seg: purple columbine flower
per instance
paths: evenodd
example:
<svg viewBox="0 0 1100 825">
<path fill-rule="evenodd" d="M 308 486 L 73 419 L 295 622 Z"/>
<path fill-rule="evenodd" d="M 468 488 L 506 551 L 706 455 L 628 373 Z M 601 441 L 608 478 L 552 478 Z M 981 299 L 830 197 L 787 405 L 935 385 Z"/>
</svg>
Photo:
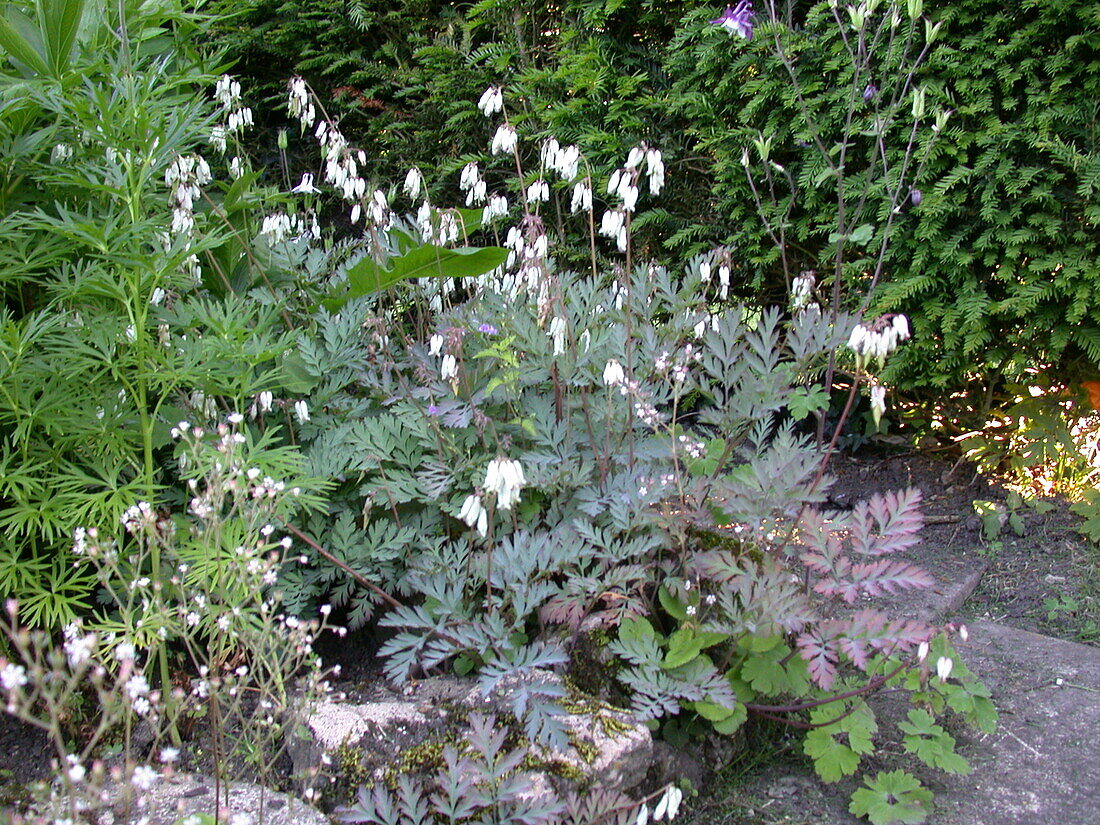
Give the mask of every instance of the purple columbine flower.
<svg viewBox="0 0 1100 825">
<path fill-rule="evenodd" d="M 731 33 L 735 33 L 747 40 L 751 40 L 753 35 L 752 15 L 754 14 L 750 0 L 741 0 L 736 6 L 728 6 L 719 18 L 709 21 L 713 24 L 718 24 L 728 29 Z"/>
<path fill-rule="evenodd" d="M 864 100 L 869 101 L 878 95 L 879 90 L 874 84 L 868 83 L 862 94 Z"/>
<path fill-rule="evenodd" d="M 913 206 L 919 206 L 922 199 L 922 194 L 919 189 L 913 188 L 910 193 L 910 199 Z"/>
<path fill-rule="evenodd" d="M 479 324 L 478 331 L 488 335 L 495 335 L 498 333 L 498 329 L 494 326 L 490 324 L 486 323 Z"/>
</svg>

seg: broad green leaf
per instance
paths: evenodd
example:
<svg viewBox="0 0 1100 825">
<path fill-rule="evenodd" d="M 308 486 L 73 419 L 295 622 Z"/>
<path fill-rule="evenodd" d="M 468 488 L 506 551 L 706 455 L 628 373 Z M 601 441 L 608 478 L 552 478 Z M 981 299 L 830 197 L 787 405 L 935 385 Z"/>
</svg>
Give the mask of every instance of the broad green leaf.
<svg viewBox="0 0 1100 825">
<path fill-rule="evenodd" d="M 661 664 L 662 668 L 670 670 L 688 663 L 697 657 L 702 652 L 702 644 L 690 628 L 681 628 L 673 633 L 668 640 L 668 651 Z"/>
<path fill-rule="evenodd" d="M 894 825 L 899 822 L 908 825 L 916 825 L 925 821 L 930 813 L 933 794 L 921 786 L 919 780 L 904 771 L 897 771 L 877 774 L 874 778 L 864 780 L 867 786 L 853 793 L 849 811 L 855 816 L 867 816 L 874 825 Z"/>
<path fill-rule="evenodd" d="M 731 735 L 747 721 L 748 712 L 744 704 L 738 702 L 736 708 L 732 714 L 723 720 L 713 723 L 715 731 L 723 735 Z"/>
<path fill-rule="evenodd" d="M 40 0 L 38 12 L 47 59 L 54 77 L 60 77 L 68 67 L 76 37 L 84 11 L 85 0 Z"/>
<path fill-rule="evenodd" d="M 666 587 L 662 586 L 658 590 L 658 598 L 660 603 L 667 613 L 681 622 L 685 622 L 689 620 L 685 605 L 679 599 L 672 595 Z"/>
<path fill-rule="evenodd" d="M 872 239 L 874 231 L 873 225 L 869 224 L 862 224 L 853 231 L 849 237 L 849 241 L 853 244 L 860 246 L 864 246 Z"/>
<path fill-rule="evenodd" d="M 773 649 L 783 642 L 783 637 L 779 635 L 765 636 L 748 635 L 739 640 L 738 645 L 740 648 L 751 653 L 764 653 Z"/>
<path fill-rule="evenodd" d="M 455 278 L 476 277 L 491 271 L 507 260 L 507 249 L 498 247 L 449 249 L 428 244 L 416 248 L 403 255 L 390 258 L 384 268 L 367 256 L 346 270 L 350 286 L 349 297 L 356 297 L 384 290 L 404 280 L 426 277 L 451 277 Z"/>
<path fill-rule="evenodd" d="M 811 387 L 797 387 L 792 390 L 787 400 L 787 408 L 794 420 L 799 421 L 827 407 L 830 399 L 829 393 L 819 386 Z"/>
<path fill-rule="evenodd" d="M 703 649 L 705 649 L 729 640 L 729 634 L 715 631 L 698 631 L 696 635 Z"/>
<path fill-rule="evenodd" d="M 37 74 L 47 77 L 51 72 L 44 57 L 27 38 L 20 33 L 18 29 L 28 27 L 16 25 L 22 21 L 14 20 L 16 15 L 21 16 L 19 12 L 9 7 L 8 16 L 0 16 L 0 49 L 19 62 Z"/>
<path fill-rule="evenodd" d="M 690 473 L 697 476 L 712 476 L 718 468 L 718 464 L 726 448 L 726 440 L 721 438 L 715 438 L 705 441 L 706 448 L 705 453 L 699 458 L 686 457 L 685 463 Z"/>
<path fill-rule="evenodd" d="M 292 395 L 308 395 L 320 381 L 319 377 L 314 376 L 309 370 L 303 358 L 296 352 L 290 352 L 283 357 L 282 366 L 285 376 L 282 383 L 284 390 Z"/>
<path fill-rule="evenodd" d="M 774 695 L 786 690 L 788 686 L 787 674 L 780 661 L 782 653 L 778 651 L 772 651 L 767 653 L 750 656 L 746 659 L 741 668 L 741 677 L 756 690 L 767 695 Z"/>
<path fill-rule="evenodd" d="M 686 705 L 697 712 L 701 716 L 709 721 L 716 722 L 721 721 L 730 717 L 734 713 L 734 709 L 725 707 L 708 701 L 698 701 Z"/>
<path fill-rule="evenodd" d="M 628 617 L 621 622 L 619 631 L 621 638 L 629 640 L 651 640 L 655 638 L 656 634 L 651 624 L 646 619 L 639 617 Z"/>
<path fill-rule="evenodd" d="M 808 733 L 804 745 L 804 752 L 813 758 L 815 769 L 824 781 L 833 782 L 856 771 L 862 755 L 872 753 L 874 749 L 872 737 L 878 728 L 872 710 L 861 700 L 855 700 L 857 704 L 851 712 L 839 719 L 847 704 L 839 702 L 816 707 L 810 714 L 810 723 L 823 726 L 815 728 Z"/>
<path fill-rule="evenodd" d="M 826 729 L 819 728 L 808 732 L 803 746 L 804 752 L 813 759 L 815 770 L 822 780 L 828 782 L 839 781 L 842 777 L 853 774 L 858 769 L 861 756 L 851 748 L 840 742 Z"/>
</svg>

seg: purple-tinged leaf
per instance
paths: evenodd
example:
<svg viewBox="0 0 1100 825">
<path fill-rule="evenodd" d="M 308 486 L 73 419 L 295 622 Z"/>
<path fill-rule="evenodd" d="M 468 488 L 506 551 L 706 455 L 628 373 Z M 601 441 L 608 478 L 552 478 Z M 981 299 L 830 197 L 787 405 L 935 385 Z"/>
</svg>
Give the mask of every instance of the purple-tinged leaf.
<svg viewBox="0 0 1100 825">
<path fill-rule="evenodd" d="M 832 623 L 822 623 L 822 626 L 801 635 L 796 642 L 799 654 L 806 662 L 811 679 L 824 690 L 830 690 L 834 684 L 837 673 L 838 653 L 832 645 L 833 640 L 826 637 L 822 633 L 828 631 L 827 625 Z"/>
</svg>

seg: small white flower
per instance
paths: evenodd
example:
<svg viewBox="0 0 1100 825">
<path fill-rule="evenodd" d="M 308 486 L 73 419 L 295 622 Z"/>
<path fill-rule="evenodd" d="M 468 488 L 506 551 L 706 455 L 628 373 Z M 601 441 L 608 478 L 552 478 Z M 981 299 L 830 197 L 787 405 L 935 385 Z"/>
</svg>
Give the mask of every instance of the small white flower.
<svg viewBox="0 0 1100 825">
<path fill-rule="evenodd" d="M 128 661 L 132 662 L 135 658 L 136 652 L 135 647 L 132 643 L 126 642 L 122 642 L 115 647 L 114 656 L 119 662 Z"/>
<path fill-rule="evenodd" d="M 73 554 L 78 555 L 84 555 L 87 551 L 87 545 L 86 540 L 87 532 L 85 527 L 79 527 L 74 530 Z"/>
<path fill-rule="evenodd" d="M 634 825 L 648 825 L 649 817 L 649 808 L 647 803 L 643 803 L 639 811 Z"/>
<path fill-rule="evenodd" d="M 904 341 L 910 337 L 910 328 L 908 320 L 906 316 L 902 314 L 895 314 L 892 320 L 892 325 L 897 335 L 898 341 Z"/>
<path fill-rule="evenodd" d="M 501 509 L 510 510 L 519 499 L 521 489 L 527 484 L 522 467 L 518 461 L 509 459 L 497 458 L 491 461 L 487 469 L 483 486 L 485 490 L 496 495 L 497 504 Z"/>
<path fill-rule="evenodd" d="M 635 211 L 637 200 L 639 196 L 639 189 L 635 186 L 631 185 L 624 188 L 622 192 L 623 208 L 626 212 L 631 212 Z"/>
<path fill-rule="evenodd" d="M 0 670 L 0 685 L 8 692 L 12 692 L 26 685 L 28 681 L 25 668 L 9 662 Z"/>
<path fill-rule="evenodd" d="M 311 100 L 305 81 L 300 77 L 295 77 L 288 82 L 289 98 L 289 111 L 291 116 L 298 118 L 304 128 L 312 128 L 316 118 L 316 112 Z"/>
<path fill-rule="evenodd" d="M 65 640 L 63 647 L 70 666 L 75 670 L 90 659 L 96 643 L 96 636 L 92 634 L 82 634 L 80 625 L 74 621 L 65 627 L 63 633 Z"/>
<path fill-rule="evenodd" d="M 479 534 L 484 538 L 487 534 L 487 512 L 484 507 L 480 495 L 472 494 L 465 499 L 459 515 L 460 519 L 472 528 L 476 526 Z"/>
<path fill-rule="evenodd" d="M 488 202 L 483 209 L 483 223 L 487 223 L 491 221 L 495 218 L 507 215 L 508 209 L 508 201 L 506 197 L 502 195 L 496 194 L 489 198 Z"/>
<path fill-rule="evenodd" d="M 491 142 L 491 155 L 512 153 L 517 145 L 518 141 L 518 137 L 515 127 L 508 123 L 502 123 L 498 128 Z"/>
<path fill-rule="evenodd" d="M 607 185 L 607 193 L 612 194 L 616 193 L 620 184 L 620 180 L 623 176 L 622 170 L 617 169 L 611 176 Z"/>
<path fill-rule="evenodd" d="M 414 167 L 409 170 L 406 176 L 403 186 L 403 190 L 409 197 L 414 199 L 418 197 L 423 185 L 423 179 L 419 169 Z"/>
<path fill-rule="evenodd" d="M 566 323 L 565 319 L 559 316 L 556 316 L 550 320 L 548 333 L 552 340 L 553 344 L 553 355 L 557 356 L 565 354 L 565 345 Z"/>
<path fill-rule="evenodd" d="M 666 796 L 668 799 L 668 803 L 666 815 L 669 821 L 672 821 L 676 816 L 683 798 L 683 793 L 679 787 L 675 786 L 670 786 L 666 792 Z"/>
<path fill-rule="evenodd" d="M 494 114 L 503 110 L 503 98 L 501 86 L 489 86 L 482 95 L 478 103 L 478 108 L 486 117 L 490 117 Z"/>
<path fill-rule="evenodd" d="M 603 382 L 607 387 L 616 386 L 624 384 L 625 380 L 625 373 L 621 364 L 616 359 L 609 359 L 606 364 L 603 373 Z"/>
<path fill-rule="evenodd" d="M 532 183 L 528 188 L 527 193 L 527 199 L 528 203 L 541 202 L 545 202 L 549 200 L 550 193 L 548 184 L 545 180 L 540 178 Z"/>
<path fill-rule="evenodd" d="M 923 663 L 929 654 L 930 648 L 928 641 L 922 641 L 918 646 L 917 656 L 918 662 Z"/>
<path fill-rule="evenodd" d="M 166 747 L 160 750 L 159 756 L 160 762 L 167 764 L 173 763 L 178 760 L 180 751 L 176 748 Z"/>
<path fill-rule="evenodd" d="M 314 185 L 314 175 L 308 172 L 303 174 L 301 180 L 298 185 L 291 189 L 291 193 L 306 194 L 319 194 L 320 190 Z"/>
<path fill-rule="evenodd" d="M 646 152 L 646 157 L 647 171 L 649 183 L 650 193 L 654 195 L 659 194 L 664 185 L 665 175 L 665 168 L 660 150 L 649 148 Z"/>
<path fill-rule="evenodd" d="M 299 423 L 306 423 L 310 421 L 310 415 L 307 402 L 304 400 L 297 400 L 293 406 L 295 415 Z"/>
<path fill-rule="evenodd" d="M 441 378 L 444 380 L 452 380 L 456 379 L 458 374 L 456 357 L 450 353 L 443 356 L 441 367 Z"/>
<path fill-rule="evenodd" d="M 467 191 L 473 188 L 481 179 L 478 164 L 475 162 L 470 162 L 464 166 L 460 174 L 459 186 L 462 191 Z"/>
<path fill-rule="evenodd" d="M 949 677 L 953 668 L 953 660 L 948 657 L 941 657 L 937 661 L 936 670 L 938 678 L 942 681 L 946 681 Z"/>
<path fill-rule="evenodd" d="M 585 182 L 580 182 L 573 187 L 570 208 L 573 213 L 580 211 L 592 212 L 592 191 L 590 186 Z"/>
<path fill-rule="evenodd" d="M 886 407 L 885 402 L 885 396 L 886 388 L 882 385 L 876 385 L 871 387 L 870 393 L 871 407 L 874 420 L 877 425 L 885 411 Z"/>
<path fill-rule="evenodd" d="M 227 137 L 228 131 L 225 125 L 220 124 L 216 124 L 211 127 L 211 132 L 209 137 L 209 141 L 214 148 L 220 153 L 225 154 L 227 147 Z"/>
<path fill-rule="evenodd" d="M 658 801 L 653 811 L 652 817 L 654 822 L 660 821 L 664 818 L 668 804 L 667 790 Z"/>
<path fill-rule="evenodd" d="M 137 789 L 146 791 L 150 790 L 159 778 L 159 774 L 152 768 L 148 766 L 139 766 L 135 768 L 131 778 L 131 784 Z"/>
<path fill-rule="evenodd" d="M 967 641 L 969 637 L 969 632 L 966 625 L 960 625 L 959 630 L 959 635 L 963 642 Z"/>
</svg>

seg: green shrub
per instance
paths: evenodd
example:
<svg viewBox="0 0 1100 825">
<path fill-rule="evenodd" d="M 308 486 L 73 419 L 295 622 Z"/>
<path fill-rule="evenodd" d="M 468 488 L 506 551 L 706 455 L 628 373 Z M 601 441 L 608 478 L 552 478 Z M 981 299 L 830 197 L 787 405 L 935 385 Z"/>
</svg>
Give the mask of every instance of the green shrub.
<svg viewBox="0 0 1100 825">
<path fill-rule="evenodd" d="M 759 303 L 783 302 L 788 279 L 804 269 L 830 272 L 838 205 L 813 147 L 793 84 L 771 56 L 771 35 L 762 33 L 749 46 L 733 45 L 719 27 L 708 25 L 719 9 L 638 0 L 573 2 L 537 13 L 506 0 L 490 0 L 470 6 L 436 5 L 388 11 L 360 2 L 342 10 L 306 11 L 273 3 L 251 4 L 236 33 L 246 67 L 268 80 L 267 66 L 294 66 L 326 89 L 349 86 L 343 99 L 349 129 L 392 179 L 401 163 L 459 168 L 486 138 L 470 104 L 487 82 L 505 81 L 525 99 L 517 118 L 529 128 L 580 145 L 596 165 L 609 164 L 642 138 L 662 147 L 673 172 L 663 203 L 636 225 L 638 247 L 663 262 L 725 244 L 739 250 L 733 294 Z M 1046 365 L 1072 378 L 1100 361 L 1100 333 L 1094 320 L 1096 192 L 1100 182 L 1096 119 L 1098 32 L 1094 4 L 1079 0 L 1023 3 L 1010 10 L 987 0 L 968 0 L 926 10 L 943 27 L 917 78 L 928 91 L 928 108 L 953 111 L 934 144 L 926 129 L 917 136 L 917 155 L 927 161 L 911 183 L 924 197 L 898 214 L 874 308 L 910 314 L 918 342 L 892 364 L 889 378 L 904 387 L 963 389 L 973 377 L 990 384 L 1019 379 L 1027 366 Z M 839 134 L 852 80 L 828 3 L 790 6 L 788 44 L 804 71 L 800 95 L 825 134 Z M 782 256 L 762 225 L 741 161 L 742 150 L 761 134 L 772 136 L 772 159 L 791 172 L 799 187 L 794 202 L 780 190 L 772 220 L 785 226 Z M 883 53 L 871 80 L 885 98 L 896 81 L 897 54 Z M 862 220 L 881 228 L 886 216 L 879 197 L 866 204 Z M 844 269 L 844 281 L 861 281 L 869 260 L 856 254 Z M 887 146 L 895 166 L 905 139 Z M 860 161 L 853 155 L 852 180 L 858 184 Z"/>
<path fill-rule="evenodd" d="M 944 25 L 944 45 L 929 62 L 929 81 L 937 86 L 944 104 L 955 110 L 948 132 L 928 166 L 924 200 L 899 239 L 894 273 L 878 298 L 878 307 L 907 311 L 915 321 L 915 344 L 893 366 L 898 379 L 910 384 L 960 388 L 972 375 L 990 383 L 1002 378 L 1022 380 L 1027 366 L 1038 365 L 1056 381 L 1090 376 L 1100 362 L 1100 250 L 1097 197 L 1100 180 L 1100 123 L 1095 103 L 1100 94 L 1100 18 L 1095 4 L 1068 0 L 1039 3 L 1026 0 L 1009 8 L 990 2 L 950 3 L 937 12 Z"/>
</svg>

